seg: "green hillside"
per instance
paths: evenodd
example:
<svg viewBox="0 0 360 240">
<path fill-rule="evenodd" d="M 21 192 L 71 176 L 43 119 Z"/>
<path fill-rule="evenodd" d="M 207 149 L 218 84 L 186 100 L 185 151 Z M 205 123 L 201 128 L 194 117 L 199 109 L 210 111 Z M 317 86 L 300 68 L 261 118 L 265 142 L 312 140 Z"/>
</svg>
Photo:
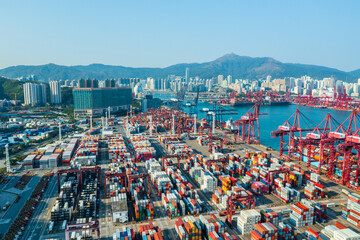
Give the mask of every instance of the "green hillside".
<svg viewBox="0 0 360 240">
<path fill-rule="evenodd" d="M 17 81 L 18 80 L 13 80 L 1 77 L 0 78 L 0 98 L 1 100 L 6 98 L 7 99 L 15 100 L 15 92 L 16 94 L 16 99 L 22 101 L 24 100 L 23 87 L 23 82 Z"/>
</svg>

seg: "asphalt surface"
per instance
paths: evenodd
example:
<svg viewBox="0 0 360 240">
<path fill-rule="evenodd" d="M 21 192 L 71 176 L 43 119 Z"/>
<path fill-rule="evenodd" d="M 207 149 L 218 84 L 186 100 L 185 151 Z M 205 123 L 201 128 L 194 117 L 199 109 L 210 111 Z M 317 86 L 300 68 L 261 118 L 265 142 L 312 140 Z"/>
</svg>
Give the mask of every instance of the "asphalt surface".
<svg viewBox="0 0 360 240">
<path fill-rule="evenodd" d="M 23 239 L 41 239 L 45 238 L 64 239 L 64 231 L 53 234 L 49 234 L 47 229 L 49 224 L 50 212 L 57 195 L 57 191 L 56 176 L 54 176 L 51 181 L 41 201 L 38 205 L 24 233 Z M 99 216 L 101 239 L 112 239 L 112 235 L 117 229 L 121 229 L 125 226 L 132 228 L 137 232 L 139 229 L 139 225 L 148 223 L 148 221 L 138 222 L 131 222 L 123 224 L 113 224 L 109 197 L 105 199 L 104 191 L 100 191 L 101 204 L 100 202 Z M 155 226 L 159 226 L 163 230 L 165 239 L 178 239 L 177 234 L 174 229 L 174 224 L 177 218 L 172 219 L 167 216 L 166 209 L 162 206 L 161 199 L 157 196 L 157 192 L 152 183 L 151 188 L 152 195 L 151 200 L 154 205 L 154 209 L 155 219 L 152 221 Z M 277 198 L 273 195 L 257 198 L 257 210 L 270 208 L 278 212 L 282 210 L 291 208 L 291 204 L 284 204 Z M 4 228 L 8 229 L 12 221 L 16 216 L 18 212 L 13 206 L 18 206 L 18 211 L 27 199 L 22 197 L 17 205 L 12 205 L 4 219 L 0 221 L 0 233 Z M 210 214 L 215 213 L 218 217 L 219 209 L 204 192 L 198 191 L 200 198 L 205 202 L 205 215 L 208 219 Z M 335 199 L 330 199 L 319 201 L 325 203 L 334 203 L 340 205 L 329 215 L 334 219 L 338 219 L 341 217 L 336 213 L 341 210 L 341 204 L 345 203 L 347 198 L 344 194 L 337 194 Z M 253 151 L 266 151 L 266 146 L 256 145 L 241 144 L 237 143 L 234 153 L 244 156 L 246 149 Z M 100 148 L 98 164 L 105 170 L 109 161 L 107 153 L 106 155 L 107 148 Z M 199 146 L 194 139 L 192 140 L 186 140 L 185 143 L 198 152 L 208 156 L 207 146 Z M 156 138 L 152 138 L 150 141 L 157 151 L 158 156 L 168 155 L 166 151 Z M 336 184 L 330 184 L 327 189 L 337 193 L 340 192 L 343 187 Z M 234 234 L 240 238 L 245 240 L 252 239 L 248 236 L 240 236 L 236 229 L 229 229 L 230 234 Z M 187 173 L 182 170 L 182 172 L 197 190 L 199 189 L 192 178 Z M 17 180 L 15 176 L 7 185 L 7 189 L 14 185 Z M 37 183 L 33 178 L 27 186 L 34 188 Z M 144 163 L 138 163 L 139 171 L 145 172 Z M 122 128 L 122 123 L 116 128 L 122 135 L 126 134 Z M 233 225 L 236 225 L 236 218 L 241 213 L 237 211 L 234 215 L 233 220 Z M 321 229 L 322 225 L 316 224 L 311 227 L 315 229 Z M 280 154 L 276 151 L 269 151 L 277 158 Z M 297 239 L 303 239 L 305 235 L 299 234 Z M 299 228 L 299 232 L 304 232 L 306 229 Z M 30 195 L 33 190 L 23 193 Z M 344 224 L 348 226 L 351 225 L 344 220 Z M 216 130 L 217 134 L 222 134 L 220 130 Z M 9 224 L 4 220 L 9 219 Z M 219 217 L 224 220 L 226 217 Z M 196 220 L 199 216 L 194 216 Z M 355 228 L 358 232 L 360 230 Z"/>
<path fill-rule="evenodd" d="M 40 180 L 42 176 L 35 176 L 31 178 L 31 179 L 23 191 L 18 190 L 13 187 L 20 177 L 21 175 L 20 176 L 16 175 L 18 176 L 12 178 L 3 188 L 2 190 L 6 190 L 12 192 L 19 192 L 21 197 L 17 203 L 13 203 L 7 210 L 5 214 L 1 220 L 0 221 L 0 233 L 4 234 L 4 236 L 7 232 L 12 223 L 15 219 L 19 213 L 21 209 L 30 196 L 33 190 Z"/>
</svg>

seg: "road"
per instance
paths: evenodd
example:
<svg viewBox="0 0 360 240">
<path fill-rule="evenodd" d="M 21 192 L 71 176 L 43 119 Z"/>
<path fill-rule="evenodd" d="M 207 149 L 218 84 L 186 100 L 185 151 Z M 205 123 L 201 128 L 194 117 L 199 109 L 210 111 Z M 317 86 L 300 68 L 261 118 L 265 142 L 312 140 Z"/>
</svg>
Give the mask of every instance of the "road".
<svg viewBox="0 0 360 240">
<path fill-rule="evenodd" d="M 36 208 L 23 234 L 22 239 L 31 240 L 40 239 L 48 225 L 50 216 L 50 212 L 52 207 L 55 200 L 56 193 L 57 187 L 57 181 L 55 176 L 53 176 L 48 185 L 48 186 Z"/>
<path fill-rule="evenodd" d="M 2 190 L 6 190 L 11 192 L 15 192 L 19 193 L 21 197 L 17 203 L 13 203 L 8 209 L 3 217 L 0 221 L 0 233 L 5 234 L 6 234 L 9 228 L 19 213 L 21 209 L 30 196 L 33 190 L 40 180 L 40 176 L 33 176 L 23 191 L 16 189 L 13 187 L 20 177 L 16 176 L 11 179 L 8 184 L 5 185 L 2 189 Z"/>
</svg>

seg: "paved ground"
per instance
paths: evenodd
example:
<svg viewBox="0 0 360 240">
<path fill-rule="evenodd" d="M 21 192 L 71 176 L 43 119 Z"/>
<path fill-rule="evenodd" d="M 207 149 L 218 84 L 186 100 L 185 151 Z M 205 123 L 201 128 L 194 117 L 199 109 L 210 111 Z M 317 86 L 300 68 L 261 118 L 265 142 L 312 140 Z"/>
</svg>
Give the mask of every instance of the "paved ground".
<svg viewBox="0 0 360 240">
<path fill-rule="evenodd" d="M 14 177 L 4 186 L 3 185 L 1 190 L 3 190 L 20 194 L 21 197 L 17 203 L 12 203 L 10 207 L 7 210 L 0 221 L 0 233 L 5 234 L 8 230 L 11 224 L 17 216 L 20 211 L 22 207 L 30 196 L 33 190 L 40 180 L 42 176 L 36 175 L 31 178 L 30 182 L 27 185 L 24 190 L 15 189 L 14 186 L 20 177 L 21 174 L 19 174 Z M 11 200 L 16 200 L 12 198 L 11 198 Z M 0 195 L 2 194 L 4 193 L 0 193 Z"/>
<path fill-rule="evenodd" d="M 60 231 L 49 233 L 48 230 L 50 214 L 50 210 L 57 196 L 56 176 L 51 181 L 29 224 L 22 239 L 65 239 L 64 231 Z M 112 234 L 118 229 L 122 229 L 123 226 L 133 227 L 135 231 L 139 231 L 139 225 L 149 223 L 145 221 L 139 223 L 133 222 L 114 225 L 112 222 L 110 204 L 110 198 L 105 198 L 104 191 L 101 191 L 100 199 L 101 199 L 99 214 L 101 239 L 112 239 Z M 344 187 L 334 183 L 324 178 L 326 189 L 329 199 L 320 200 L 321 202 L 328 203 L 336 203 L 338 206 L 333 209 L 329 210 L 329 218 L 338 220 L 348 226 L 352 227 L 360 232 L 360 228 L 355 227 L 340 217 L 341 213 L 341 204 L 345 204 L 347 197 L 340 192 Z M 154 225 L 159 226 L 164 232 L 165 239 L 177 239 L 177 235 L 174 229 L 174 223 L 177 219 L 171 219 L 166 216 L 166 210 L 162 207 L 161 199 L 157 196 L 156 191 L 152 185 L 152 196 L 151 200 L 154 204 L 155 218 L 153 221 Z M 24 203 L 26 199 L 25 197 L 30 195 L 40 178 L 41 174 L 39 171 L 39 175 L 33 177 L 23 192 L 22 197 L 17 204 L 13 204 L 7 212 L 4 218 L 0 222 L 0 233 L 6 232 L 11 223 Z M 268 196 L 257 197 L 257 209 L 262 209 L 271 208 L 276 211 L 291 208 L 291 204 L 284 204 L 280 199 L 273 195 L 266 195 Z M 270 152 L 274 157 L 279 157 L 278 151 L 266 151 L 266 146 L 256 145 L 252 145 L 239 143 L 235 147 L 237 153 L 243 156 L 246 148 L 253 151 L 263 151 Z M 205 202 L 206 215 L 219 212 L 218 207 L 213 204 L 209 195 L 199 191 L 200 198 Z M 198 145 L 195 139 L 185 141 L 196 153 L 200 153 L 209 157 L 208 147 Z M 109 161 L 106 151 L 106 147 L 100 149 L 98 165 L 106 169 Z M 157 150 L 159 156 L 168 155 L 162 145 L 158 142 L 156 138 L 152 138 L 151 143 Z M 20 176 L 15 176 L 6 186 L 0 186 L 0 189 L 11 190 Z M 316 223 L 312 228 L 319 231 L 324 227 Z M 236 219 L 240 212 L 235 212 L 232 224 L 236 225 Z M 142 163 L 138 163 L 140 172 L 145 171 Z M 235 229 L 229 233 L 239 236 L 239 232 Z M 117 127 L 120 133 L 124 134 L 122 127 Z M 192 179 L 188 177 L 189 181 L 198 189 Z M 250 236 L 241 236 L 241 239 L 250 239 Z M 303 232 L 308 228 L 299 228 L 299 232 Z M 326 225 L 334 223 L 334 220 L 330 220 Z M 298 239 L 303 239 L 303 235 L 299 234 Z M 305 169 L 306 165 L 303 163 L 299 163 Z M 218 129 L 216 134 L 223 134 Z M 225 145 L 225 152 L 229 151 Z M 130 207 L 130 215 L 133 214 Z M 182 160 L 182 165 L 186 161 Z M 198 215 L 194 217 L 198 220 Z"/>
</svg>

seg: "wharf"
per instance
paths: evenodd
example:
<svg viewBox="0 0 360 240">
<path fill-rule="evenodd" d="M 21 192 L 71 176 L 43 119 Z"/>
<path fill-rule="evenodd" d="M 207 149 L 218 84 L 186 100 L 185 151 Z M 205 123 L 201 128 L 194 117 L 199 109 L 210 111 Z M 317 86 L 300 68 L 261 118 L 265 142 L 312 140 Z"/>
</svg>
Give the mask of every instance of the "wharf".
<svg viewBox="0 0 360 240">
<path fill-rule="evenodd" d="M 34 215 L 31 219 L 29 223 L 31 227 L 27 226 L 23 239 L 65 239 L 64 231 L 52 232 L 48 232 L 49 215 L 49 211 L 56 198 L 56 182 L 54 177 L 50 183 L 50 186 L 44 194 L 45 198 L 41 202 Z M 133 221 L 132 210 L 130 204 L 129 213 L 130 222 L 123 224 L 114 224 L 112 219 L 110 198 L 105 198 L 104 191 L 100 191 L 100 206 L 99 215 L 101 239 L 112 239 L 112 234 L 118 229 L 122 229 L 124 226 L 132 228 L 137 232 L 139 231 L 139 226 L 148 223 L 148 221 L 137 222 Z M 352 225 L 341 217 L 341 209 L 347 198 L 341 191 L 347 188 L 331 181 L 322 175 L 328 197 L 319 201 L 325 203 L 335 203 L 337 207 L 329 209 L 328 214 L 331 220 L 323 225 L 327 225 L 334 224 L 335 220 L 339 221 L 345 225 L 350 227 L 359 232 L 360 228 Z M 169 218 L 153 184 L 151 184 L 151 200 L 154 206 L 155 217 L 152 221 L 155 226 L 159 226 L 163 231 L 165 240 L 175 239 L 179 238 L 174 228 L 175 222 L 178 218 Z M 280 156 L 279 152 L 275 150 L 269 150 L 268 146 L 260 145 L 239 143 L 232 146 L 228 145 L 224 145 L 224 153 L 236 153 L 243 157 L 245 156 L 247 150 L 257 152 L 257 151 L 270 153 L 273 156 L 279 158 Z M 291 208 L 293 204 L 286 204 L 281 200 L 272 194 L 263 196 L 256 196 L 256 209 L 259 210 L 270 208 L 278 212 L 282 210 Z M 210 194 L 199 191 L 200 199 L 205 202 L 205 211 L 202 215 L 208 216 L 213 213 L 218 216 L 220 209 L 212 202 Z M 194 152 L 209 157 L 208 146 L 201 146 L 196 142 L 196 138 L 191 134 L 193 137 L 189 140 L 183 140 Z M 107 148 L 105 144 L 99 150 L 99 158 L 97 164 L 103 169 L 102 174 L 103 180 L 105 170 L 110 161 L 107 152 Z M 156 133 L 150 140 L 152 145 L 157 151 L 158 157 L 168 155 L 165 148 L 157 139 Z M 236 229 L 229 229 L 229 233 L 238 237 L 238 239 L 251 240 L 251 236 L 241 236 Z M 304 233 L 308 227 L 298 228 L 298 235 L 297 239 L 306 239 Z M 114 131 L 125 135 L 122 121 Z M 140 173 L 146 173 L 145 164 L 142 162 L 137 164 Z M 317 231 L 321 230 L 323 226 L 319 224 L 308 226 Z M 301 165 L 302 169 L 306 169 L 306 163 L 291 159 L 295 163 Z M 233 225 L 236 226 L 236 222 L 240 212 L 236 211 L 233 218 Z M 225 132 L 217 129 L 214 135 L 223 137 Z M 200 190 L 192 178 L 188 178 L 189 182 L 193 185 L 196 190 Z M 181 170 L 186 160 L 184 159 L 180 161 L 181 165 Z M 288 216 L 284 216 L 285 222 L 288 221 Z M 195 215 L 195 219 L 199 220 L 199 215 Z M 185 175 L 188 175 L 182 170 L 180 171 Z M 219 217 L 220 219 L 225 220 L 225 217 Z"/>
</svg>

